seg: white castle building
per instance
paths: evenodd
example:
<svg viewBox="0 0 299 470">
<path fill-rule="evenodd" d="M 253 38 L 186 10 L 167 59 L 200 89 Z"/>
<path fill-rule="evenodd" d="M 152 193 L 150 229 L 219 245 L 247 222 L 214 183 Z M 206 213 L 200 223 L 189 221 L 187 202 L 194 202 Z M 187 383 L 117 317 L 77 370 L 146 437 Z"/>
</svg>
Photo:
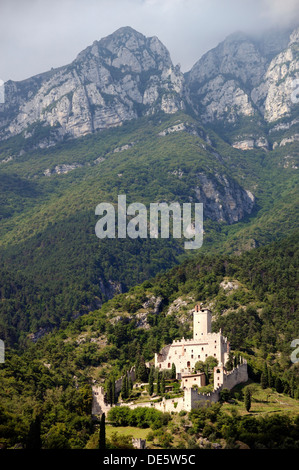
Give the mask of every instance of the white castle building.
<svg viewBox="0 0 299 470">
<path fill-rule="evenodd" d="M 178 340 L 163 348 L 159 354 L 155 353 L 155 367 L 161 369 L 171 369 L 173 363 L 175 364 L 178 378 L 193 371 L 197 361 L 205 361 L 210 356 L 214 357 L 218 361 L 218 365 L 224 366 L 227 362 L 230 348 L 226 337 L 222 336 L 221 331 L 217 333 L 212 333 L 211 328 L 212 316 L 211 311 L 205 308 L 202 309 L 200 305 L 196 305 L 193 314 L 193 339 L 184 339 Z"/>
<path fill-rule="evenodd" d="M 193 339 L 181 339 L 163 348 L 159 354 L 155 353 L 155 367 L 164 370 L 171 370 L 173 362 L 176 367 L 177 379 L 181 380 L 181 387 L 184 391 L 184 395 L 176 398 L 164 398 L 158 402 L 155 400 L 134 404 L 129 404 L 130 408 L 143 407 L 152 407 L 164 412 L 179 412 L 183 410 L 189 411 L 199 406 L 200 402 L 217 402 L 220 398 L 221 391 L 225 388 L 230 390 L 239 383 L 245 383 L 248 379 L 247 362 L 244 360 L 231 371 L 227 371 L 225 366 L 229 356 L 230 346 L 226 337 L 222 336 L 221 331 L 217 333 L 211 333 L 212 313 L 207 309 L 196 305 L 193 314 Z M 206 393 L 201 393 L 198 389 L 205 385 L 205 375 L 203 372 L 195 373 L 195 365 L 197 361 L 205 361 L 209 355 L 217 359 L 218 364 L 214 369 L 214 382 L 213 391 Z M 100 415 L 101 413 L 109 410 L 110 406 L 105 404 L 103 387 L 93 386 L 93 415 Z M 122 378 L 116 384 L 120 390 Z"/>
</svg>

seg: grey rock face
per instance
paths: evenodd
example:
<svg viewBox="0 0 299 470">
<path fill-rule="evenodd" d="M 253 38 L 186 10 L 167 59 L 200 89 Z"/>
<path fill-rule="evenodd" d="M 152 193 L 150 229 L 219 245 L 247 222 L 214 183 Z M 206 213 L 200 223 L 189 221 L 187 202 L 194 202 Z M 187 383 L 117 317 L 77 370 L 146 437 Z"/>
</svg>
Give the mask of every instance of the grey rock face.
<svg viewBox="0 0 299 470">
<path fill-rule="evenodd" d="M 290 115 L 292 109 L 297 104 L 293 98 L 294 85 L 299 85 L 299 27 L 291 35 L 287 48 L 274 57 L 271 61 L 260 85 L 252 90 L 251 97 L 254 103 L 263 115 L 265 120 L 269 122 L 273 122 L 283 117 Z"/>
<path fill-rule="evenodd" d="M 9 81 L 5 85 L 5 103 L 0 105 L 0 140 L 22 133 L 25 138 L 35 137 L 35 148 L 48 148 L 67 136 L 75 138 L 103 129 L 121 125 L 124 121 L 162 111 L 171 114 L 184 109 L 187 103 L 195 112 L 203 124 L 218 121 L 235 124 L 240 118 L 259 119 L 271 123 L 291 115 L 296 104 L 294 84 L 299 83 L 299 30 L 267 33 L 258 38 L 239 33 L 233 34 L 201 58 L 184 77 L 178 66 L 174 67 L 167 49 L 156 37 L 148 38 L 129 27 L 124 27 L 88 47 L 80 53 L 72 63 L 20 82 Z M 251 144 L 242 144 L 252 136 L 243 134 L 236 144 L 237 148 L 252 148 Z M 254 147 L 267 148 L 267 143 L 257 144 L 258 139 L 265 135 L 253 136 Z"/>
<path fill-rule="evenodd" d="M 272 122 L 289 115 L 295 104 L 292 100 L 292 88 L 295 80 L 299 78 L 299 58 L 298 54 L 299 42 L 299 28 L 291 32 L 268 33 L 260 38 L 253 38 L 243 34 L 233 34 L 215 48 L 204 55 L 192 68 L 186 75 L 189 102 L 204 122 L 212 122 L 216 120 L 225 120 L 229 122 L 235 122 L 240 117 L 261 117 L 267 122 Z"/>
<path fill-rule="evenodd" d="M 210 218 L 214 220 L 225 222 L 231 224 L 240 220 L 246 215 L 251 213 L 255 199 L 252 193 L 243 189 L 233 180 L 225 175 L 221 175 L 217 174 L 213 175 L 207 175 L 201 172 L 198 176 L 198 184 L 194 189 L 198 202 L 204 203 L 204 217 Z"/>
<path fill-rule="evenodd" d="M 168 51 L 156 37 L 148 38 L 128 27 L 119 30 L 82 51 L 73 62 L 69 65 L 18 83 L 12 82 L 6 83 L 6 100 L 4 105 L 0 105 L 0 138 L 6 138 L 23 132 L 27 138 L 46 125 L 55 130 L 55 139 L 59 140 L 64 136 L 78 137 L 105 128 L 121 125 L 123 121 L 136 118 L 141 114 L 149 114 L 161 110 L 167 113 L 173 113 L 183 108 L 182 92 L 183 76 L 178 67 L 173 67 Z"/>
</svg>

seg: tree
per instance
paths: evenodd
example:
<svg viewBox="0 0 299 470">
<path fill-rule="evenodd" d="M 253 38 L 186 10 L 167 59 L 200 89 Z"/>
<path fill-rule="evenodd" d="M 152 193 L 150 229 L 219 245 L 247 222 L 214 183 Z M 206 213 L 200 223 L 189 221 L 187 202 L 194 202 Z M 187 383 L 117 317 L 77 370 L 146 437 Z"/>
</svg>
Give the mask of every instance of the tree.
<svg viewBox="0 0 299 470">
<path fill-rule="evenodd" d="M 104 412 L 101 416 L 100 424 L 99 441 L 99 449 L 106 449 L 106 437 L 105 420 L 105 414 Z"/>
<path fill-rule="evenodd" d="M 110 447 L 113 449 L 133 449 L 134 447 L 132 441 L 132 435 L 123 435 L 117 432 L 113 432 L 111 435 L 110 440 Z"/>
<path fill-rule="evenodd" d="M 218 364 L 218 360 L 216 358 L 212 356 L 208 356 L 205 361 L 205 363 L 207 366 L 209 371 L 213 371 L 214 367 L 216 367 Z"/>
<path fill-rule="evenodd" d="M 244 402 L 246 411 L 249 412 L 251 407 L 251 392 L 249 388 L 246 388 L 245 393 Z"/>
<path fill-rule="evenodd" d="M 172 379 L 176 379 L 176 367 L 174 363 L 172 363 L 171 373 L 171 377 Z"/>
<path fill-rule="evenodd" d="M 155 368 L 151 367 L 149 376 L 149 380 L 148 391 L 149 395 L 152 395 L 154 391 L 154 369 Z"/>
<path fill-rule="evenodd" d="M 230 390 L 226 388 L 225 388 L 220 391 L 220 401 L 223 402 L 228 402 L 229 398 L 230 400 L 231 393 L 230 395 Z"/>
<path fill-rule="evenodd" d="M 111 405 L 111 406 L 117 402 L 117 399 L 115 391 L 115 383 L 114 379 L 108 378 L 105 385 L 106 391 L 106 399 L 107 403 Z"/>
<path fill-rule="evenodd" d="M 121 393 L 122 400 L 124 400 L 128 398 L 129 394 L 129 387 L 128 380 L 127 371 L 126 371 L 124 376 L 122 380 Z"/>
<path fill-rule="evenodd" d="M 278 376 L 275 381 L 275 388 L 278 393 L 282 393 L 283 391 L 283 385 L 281 380 Z"/>
<path fill-rule="evenodd" d="M 115 382 L 114 377 L 111 381 L 111 396 L 112 404 L 116 404 L 117 403 L 117 399 L 115 389 Z"/>
<path fill-rule="evenodd" d="M 164 394 L 165 392 L 165 376 L 163 372 L 162 374 L 160 388 L 161 394 Z"/>
<path fill-rule="evenodd" d="M 140 356 L 139 364 L 138 364 L 136 372 L 136 378 L 141 382 L 146 382 L 148 378 L 147 370 L 144 358 L 143 356 Z"/>
<path fill-rule="evenodd" d="M 196 362 L 194 367 L 196 371 L 203 372 L 205 371 L 205 365 L 203 361 L 198 361 Z"/>
<path fill-rule="evenodd" d="M 129 376 L 128 381 L 128 385 L 129 395 L 130 393 L 131 392 L 133 388 L 133 384 L 131 376 Z"/>
<path fill-rule="evenodd" d="M 27 438 L 26 445 L 26 449 L 41 449 L 41 421 L 39 416 L 36 416 L 35 420 L 31 422 Z"/>
<path fill-rule="evenodd" d="M 271 369 L 269 366 L 268 371 L 268 385 L 271 389 L 274 385 L 274 380 Z"/>
<path fill-rule="evenodd" d="M 267 364 L 265 361 L 263 371 L 261 375 L 261 380 L 260 382 L 263 389 L 266 389 L 268 385 L 268 371 Z"/>
<path fill-rule="evenodd" d="M 226 369 L 229 371 L 233 370 L 234 364 L 234 357 L 232 352 L 230 350 L 229 354 L 228 359 L 225 365 Z"/>
<path fill-rule="evenodd" d="M 159 370 L 157 373 L 156 388 L 156 392 L 159 396 L 160 392 L 160 388 L 161 378 L 161 374 Z"/>
</svg>

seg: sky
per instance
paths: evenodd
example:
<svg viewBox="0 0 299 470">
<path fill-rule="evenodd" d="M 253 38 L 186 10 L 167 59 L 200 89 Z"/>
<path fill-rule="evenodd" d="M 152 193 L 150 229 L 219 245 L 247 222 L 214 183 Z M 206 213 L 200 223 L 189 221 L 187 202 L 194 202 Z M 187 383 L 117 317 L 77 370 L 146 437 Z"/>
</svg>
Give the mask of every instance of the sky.
<svg viewBox="0 0 299 470">
<path fill-rule="evenodd" d="M 188 71 L 201 56 L 235 31 L 243 31 L 249 33 L 258 33 L 273 27 L 283 27 L 299 24 L 299 0 L 294 0 L 0 0 L 0 80 L 22 80 L 54 68 L 70 63 L 81 50 L 123 26 L 130 26 L 146 36 L 157 36 L 169 50 L 174 65 L 179 63 L 183 72 Z"/>
</svg>

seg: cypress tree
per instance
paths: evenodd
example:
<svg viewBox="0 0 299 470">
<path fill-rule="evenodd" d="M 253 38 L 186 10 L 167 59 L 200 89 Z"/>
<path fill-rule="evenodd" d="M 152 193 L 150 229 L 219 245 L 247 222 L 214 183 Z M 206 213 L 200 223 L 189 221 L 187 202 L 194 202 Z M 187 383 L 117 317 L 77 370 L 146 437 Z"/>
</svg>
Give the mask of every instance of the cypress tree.
<svg viewBox="0 0 299 470">
<path fill-rule="evenodd" d="M 160 385 L 161 375 L 159 371 L 157 373 L 156 388 L 156 392 L 158 396 L 160 393 Z"/>
<path fill-rule="evenodd" d="M 111 381 L 111 405 L 115 404 L 117 403 L 117 399 L 115 389 L 115 382 L 114 377 Z"/>
<path fill-rule="evenodd" d="M 271 369 L 269 366 L 268 371 L 268 385 L 271 389 L 274 386 L 274 382 Z"/>
<path fill-rule="evenodd" d="M 149 377 L 148 391 L 149 395 L 152 395 L 154 391 L 154 369 L 155 368 L 151 367 Z"/>
<path fill-rule="evenodd" d="M 143 356 L 141 356 L 137 372 L 137 378 L 142 382 L 146 382 L 148 378 L 146 364 Z"/>
<path fill-rule="evenodd" d="M 101 416 L 100 424 L 99 441 L 99 449 L 106 449 L 106 441 L 105 418 L 105 414 L 104 412 Z"/>
<path fill-rule="evenodd" d="M 165 392 L 165 377 L 163 372 L 161 379 L 161 383 L 160 386 L 161 394 L 164 394 Z"/>
<path fill-rule="evenodd" d="M 109 405 L 111 405 L 112 400 L 111 391 L 112 393 L 111 386 L 111 380 L 109 377 L 106 383 L 106 400 Z"/>
<path fill-rule="evenodd" d="M 176 367 L 174 363 L 172 363 L 171 376 L 172 379 L 176 379 Z"/>
<path fill-rule="evenodd" d="M 245 392 L 244 402 L 245 404 L 245 408 L 248 413 L 251 407 L 251 392 L 249 388 L 247 388 Z"/>
<path fill-rule="evenodd" d="M 278 393 L 282 393 L 283 391 L 283 385 L 281 380 L 278 376 L 275 381 L 275 388 Z"/>
<path fill-rule="evenodd" d="M 128 381 L 128 385 L 129 395 L 132 390 L 133 388 L 133 383 L 131 377 L 132 376 L 129 376 Z"/>
<path fill-rule="evenodd" d="M 260 382 L 263 389 L 266 389 L 268 385 L 268 372 L 267 363 L 264 363 L 264 366 L 263 371 L 261 375 L 261 379 Z"/>
<path fill-rule="evenodd" d="M 41 449 L 42 445 L 41 444 L 41 423 L 40 416 L 36 416 L 36 418 L 31 422 L 27 438 L 26 445 L 26 449 Z"/>
<path fill-rule="evenodd" d="M 127 373 L 126 371 L 122 381 L 121 393 L 122 399 L 127 399 L 129 395 L 128 378 Z"/>
</svg>

